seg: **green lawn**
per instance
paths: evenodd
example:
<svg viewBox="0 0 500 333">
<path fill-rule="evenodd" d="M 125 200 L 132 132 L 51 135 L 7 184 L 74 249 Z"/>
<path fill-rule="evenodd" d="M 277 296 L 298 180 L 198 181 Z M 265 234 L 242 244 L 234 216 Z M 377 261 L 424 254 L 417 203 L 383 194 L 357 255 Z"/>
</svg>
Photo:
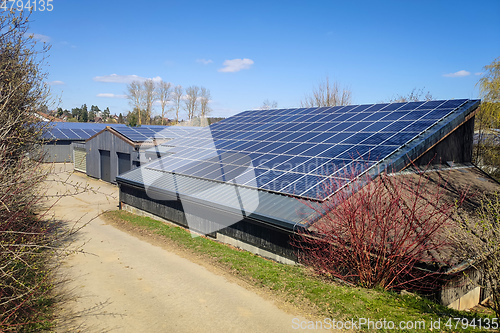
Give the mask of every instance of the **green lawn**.
<svg viewBox="0 0 500 333">
<path fill-rule="evenodd" d="M 122 211 L 112 211 L 105 214 L 106 218 L 122 223 L 124 222 L 153 232 L 196 255 L 216 263 L 234 274 L 258 287 L 266 289 L 285 301 L 295 304 L 318 318 L 333 318 L 337 320 L 358 320 L 362 318 L 373 320 L 391 321 L 398 325 L 400 321 L 411 322 L 426 321 L 425 331 L 429 331 L 429 322 L 440 320 L 442 329 L 435 330 L 461 331 L 461 324 L 455 329 L 456 321 L 449 318 L 466 318 L 470 324 L 474 318 L 477 325 L 479 317 L 483 327 L 487 317 L 491 321 L 492 316 L 455 311 L 418 296 L 410 295 L 401 295 L 396 293 L 348 286 L 322 278 L 314 274 L 307 267 L 285 265 L 261 258 L 248 252 L 235 249 L 231 247 L 203 237 L 192 237 L 188 231 L 180 227 L 174 226 L 146 217 L 142 217 Z M 452 324 L 452 330 L 445 326 L 445 323 Z M 480 331 L 469 327 L 467 331 Z"/>
</svg>

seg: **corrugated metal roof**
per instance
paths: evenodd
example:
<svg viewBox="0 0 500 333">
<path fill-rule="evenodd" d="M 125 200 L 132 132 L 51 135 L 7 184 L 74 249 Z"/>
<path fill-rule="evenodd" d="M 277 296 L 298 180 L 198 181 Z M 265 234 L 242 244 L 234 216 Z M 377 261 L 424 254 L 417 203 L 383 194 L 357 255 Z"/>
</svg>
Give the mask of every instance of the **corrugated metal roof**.
<svg viewBox="0 0 500 333">
<path fill-rule="evenodd" d="M 268 222 L 292 230 L 297 226 L 302 226 L 305 219 L 315 213 L 297 198 L 228 184 L 193 178 L 192 177 L 160 172 L 143 167 L 123 174 L 117 177 L 117 183 L 124 183 L 144 188 L 147 194 L 154 199 L 171 200 L 179 195 L 183 196 L 182 200 L 189 200 L 200 204 L 204 204 L 224 211 L 242 213 L 246 216 Z M 245 207 L 257 208 L 247 211 Z M 239 205 L 243 202 L 243 208 Z"/>
</svg>

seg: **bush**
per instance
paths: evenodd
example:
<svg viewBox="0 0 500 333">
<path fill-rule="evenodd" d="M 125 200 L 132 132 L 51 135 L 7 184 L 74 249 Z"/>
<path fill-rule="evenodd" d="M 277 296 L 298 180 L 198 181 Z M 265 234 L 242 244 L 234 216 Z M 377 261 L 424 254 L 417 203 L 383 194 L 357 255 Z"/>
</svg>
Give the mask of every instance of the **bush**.
<svg viewBox="0 0 500 333">
<path fill-rule="evenodd" d="M 27 34 L 28 18 L 21 13 L 7 12 L 0 17 L 0 331 L 36 331 L 44 329 L 51 301 L 49 296 L 51 283 L 47 264 L 49 255 L 44 249 L 48 248 L 54 240 L 47 223 L 37 213 L 41 197 L 40 186 L 50 168 L 42 167 L 38 148 L 43 127 L 34 114 L 47 100 L 48 90 L 44 83 L 45 75 L 41 69 L 47 46 L 39 48 L 33 39 Z"/>
<path fill-rule="evenodd" d="M 431 290 L 439 276 L 440 268 L 449 264 L 448 260 L 439 253 L 451 244 L 443 231 L 455 223 L 450 217 L 455 207 L 455 201 L 444 200 L 446 183 L 436 183 L 428 178 L 425 173 L 418 170 L 415 174 L 393 176 L 383 173 L 375 179 L 368 175 L 358 176 L 356 172 L 350 171 L 348 177 L 353 181 L 348 188 L 341 188 L 342 184 L 332 180 L 324 190 L 331 194 L 330 198 L 322 202 L 314 203 L 306 202 L 320 217 L 318 221 L 310 221 L 311 226 L 307 230 L 301 231 L 294 243 L 299 249 L 301 263 L 312 266 L 319 272 L 352 284 L 368 287 L 380 287 L 386 289 L 410 289 Z M 463 202 L 465 195 L 461 195 L 458 201 Z"/>
</svg>

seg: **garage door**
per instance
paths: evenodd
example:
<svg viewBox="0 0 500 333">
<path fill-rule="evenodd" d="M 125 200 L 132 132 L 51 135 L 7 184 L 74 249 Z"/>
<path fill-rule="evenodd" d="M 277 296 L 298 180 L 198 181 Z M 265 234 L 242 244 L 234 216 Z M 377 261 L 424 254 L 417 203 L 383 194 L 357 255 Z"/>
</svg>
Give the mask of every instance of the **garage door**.
<svg viewBox="0 0 500 333">
<path fill-rule="evenodd" d="M 117 153 L 118 157 L 118 174 L 121 174 L 130 170 L 131 169 L 130 154 L 126 153 L 118 153 L 120 152 Z"/>
<path fill-rule="evenodd" d="M 86 150 L 81 148 L 76 148 L 76 146 L 73 150 L 73 152 L 74 170 L 86 173 Z"/>
<path fill-rule="evenodd" d="M 100 161 L 101 179 L 108 182 L 111 182 L 111 172 L 110 174 L 111 166 L 110 151 L 104 150 L 99 150 L 100 154 Z"/>
</svg>

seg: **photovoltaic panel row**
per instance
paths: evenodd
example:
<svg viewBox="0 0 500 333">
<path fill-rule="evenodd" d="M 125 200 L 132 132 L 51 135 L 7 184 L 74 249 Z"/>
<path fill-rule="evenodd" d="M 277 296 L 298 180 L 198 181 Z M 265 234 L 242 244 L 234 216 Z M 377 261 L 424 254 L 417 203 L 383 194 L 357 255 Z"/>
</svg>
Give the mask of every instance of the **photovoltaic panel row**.
<svg viewBox="0 0 500 333">
<path fill-rule="evenodd" d="M 89 138 L 94 135 L 108 126 L 110 126 L 114 128 L 119 127 L 126 127 L 126 125 L 120 124 L 87 123 L 71 122 L 52 122 L 43 126 L 48 126 L 44 130 L 42 134 L 42 138 L 50 140 L 85 140 Z"/>
<path fill-rule="evenodd" d="M 151 141 L 154 139 L 169 139 L 180 138 L 195 132 L 200 129 L 198 128 L 177 126 L 143 126 L 139 127 L 124 127 L 116 128 L 114 129 L 132 141 L 137 142 Z"/>
<path fill-rule="evenodd" d="M 146 166 L 153 169 L 223 182 L 236 182 L 244 186 L 256 186 L 261 189 L 310 198 L 325 198 L 325 185 L 332 180 L 342 184 L 348 181 L 350 168 L 367 168 L 390 155 L 466 102 L 467 100 L 440 101 L 341 106 L 337 107 L 269 110 L 256 110 L 248 111 L 211 125 L 209 129 L 193 133 L 188 137 L 177 139 L 167 143 L 173 154 Z"/>
<path fill-rule="evenodd" d="M 93 129 L 66 129 L 52 128 L 42 133 L 42 138 L 52 140 L 85 140 L 98 133 L 101 130 Z"/>
<path fill-rule="evenodd" d="M 124 124 L 115 124 L 99 123 L 95 123 L 67 122 L 52 122 L 48 125 L 52 128 L 61 129 L 82 129 L 86 130 L 87 129 L 100 131 L 108 126 L 115 127 L 126 127 L 126 125 Z"/>
</svg>

